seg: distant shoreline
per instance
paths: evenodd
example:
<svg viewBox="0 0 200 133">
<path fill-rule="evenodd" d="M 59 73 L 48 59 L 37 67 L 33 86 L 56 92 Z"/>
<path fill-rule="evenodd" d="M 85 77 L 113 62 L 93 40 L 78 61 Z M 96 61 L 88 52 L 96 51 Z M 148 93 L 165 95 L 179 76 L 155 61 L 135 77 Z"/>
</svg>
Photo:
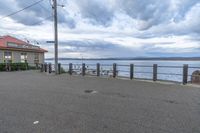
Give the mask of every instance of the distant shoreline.
<svg viewBox="0 0 200 133">
<path fill-rule="evenodd" d="M 59 60 L 143 60 L 147 61 L 156 60 L 160 61 L 158 60 L 173 61 L 200 61 L 200 57 L 166 57 L 160 58 L 154 57 L 156 58 L 145 57 L 141 57 L 143 58 L 137 57 L 139 58 L 82 58 L 84 59 L 80 58 L 59 58 Z M 44 59 L 47 60 L 54 60 L 54 58 L 46 58 L 48 59 Z"/>
</svg>

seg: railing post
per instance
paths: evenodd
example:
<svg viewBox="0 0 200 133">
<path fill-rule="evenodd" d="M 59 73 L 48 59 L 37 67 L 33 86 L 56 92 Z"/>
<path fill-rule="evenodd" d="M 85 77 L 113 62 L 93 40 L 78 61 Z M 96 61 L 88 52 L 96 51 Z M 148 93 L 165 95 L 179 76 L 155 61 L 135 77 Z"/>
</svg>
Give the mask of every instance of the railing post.
<svg viewBox="0 0 200 133">
<path fill-rule="evenodd" d="M 52 67 L 50 62 L 48 65 L 49 75 L 52 71 Z"/>
<path fill-rule="evenodd" d="M 85 76 L 85 63 L 83 63 L 82 66 L 82 76 Z"/>
<path fill-rule="evenodd" d="M 69 74 L 72 75 L 73 64 L 71 62 L 69 65 Z"/>
<path fill-rule="evenodd" d="M 44 71 L 47 72 L 47 64 L 45 62 L 44 67 Z"/>
<path fill-rule="evenodd" d="M 17 65 L 17 71 L 21 70 L 20 69 L 18 62 Z"/>
<path fill-rule="evenodd" d="M 29 70 L 29 67 L 27 62 L 26 65 L 26 70 Z"/>
<path fill-rule="evenodd" d="M 61 74 L 61 63 L 58 63 L 58 74 Z"/>
<path fill-rule="evenodd" d="M 96 69 L 97 73 L 97 76 L 100 76 L 100 63 L 97 63 L 97 71 Z"/>
<path fill-rule="evenodd" d="M 156 81 L 157 79 L 157 64 L 153 64 L 153 81 Z"/>
<path fill-rule="evenodd" d="M 10 72 L 11 70 L 11 63 L 9 63 L 9 67 L 8 68 Z"/>
<path fill-rule="evenodd" d="M 11 63 L 9 63 L 8 68 L 10 72 L 11 70 Z"/>
<path fill-rule="evenodd" d="M 117 64 L 115 62 L 113 65 L 113 78 L 115 78 L 117 74 Z"/>
<path fill-rule="evenodd" d="M 134 77 L 134 64 L 130 64 L 130 79 L 133 79 Z"/>
<path fill-rule="evenodd" d="M 183 81 L 182 81 L 184 85 L 187 84 L 188 80 L 188 66 L 189 65 L 185 64 L 183 66 Z"/>
<path fill-rule="evenodd" d="M 36 70 L 38 70 L 39 66 L 38 68 L 38 63 L 36 63 Z"/>
<path fill-rule="evenodd" d="M 44 72 L 44 64 L 41 64 L 41 66 L 40 71 L 43 72 Z"/>
</svg>

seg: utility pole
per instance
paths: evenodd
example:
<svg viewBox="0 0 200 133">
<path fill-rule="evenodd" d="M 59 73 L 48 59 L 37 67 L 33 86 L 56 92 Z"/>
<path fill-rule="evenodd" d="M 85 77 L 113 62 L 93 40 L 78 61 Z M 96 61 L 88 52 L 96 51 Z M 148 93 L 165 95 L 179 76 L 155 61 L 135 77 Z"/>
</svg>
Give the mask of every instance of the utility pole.
<svg viewBox="0 0 200 133">
<path fill-rule="evenodd" d="M 58 36 L 57 21 L 57 0 L 53 0 L 53 4 L 54 16 L 54 40 L 55 38 L 54 42 L 55 44 L 54 43 L 55 55 L 55 74 L 58 74 Z"/>
</svg>

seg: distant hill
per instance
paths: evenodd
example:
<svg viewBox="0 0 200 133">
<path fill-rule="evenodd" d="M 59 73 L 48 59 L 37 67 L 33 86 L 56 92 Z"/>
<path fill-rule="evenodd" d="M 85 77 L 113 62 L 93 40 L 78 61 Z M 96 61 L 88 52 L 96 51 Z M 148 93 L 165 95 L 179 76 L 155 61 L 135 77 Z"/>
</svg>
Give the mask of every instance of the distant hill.
<svg viewBox="0 0 200 133">
<path fill-rule="evenodd" d="M 59 58 L 59 60 L 177 60 L 181 61 L 179 60 L 186 61 L 190 60 L 193 61 L 200 61 L 200 57 L 128 57 L 122 58 L 115 57 L 111 58 L 82 58 L 84 59 L 80 58 Z M 52 60 L 55 58 L 48 58 L 45 60 Z"/>
</svg>

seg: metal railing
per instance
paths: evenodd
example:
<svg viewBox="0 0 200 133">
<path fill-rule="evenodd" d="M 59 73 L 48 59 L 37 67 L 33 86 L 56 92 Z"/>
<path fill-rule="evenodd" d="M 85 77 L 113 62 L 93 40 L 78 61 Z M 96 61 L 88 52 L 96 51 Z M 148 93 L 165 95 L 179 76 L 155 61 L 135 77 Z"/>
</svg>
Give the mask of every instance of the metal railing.
<svg viewBox="0 0 200 133">
<path fill-rule="evenodd" d="M 191 82 L 193 77 L 197 77 L 199 75 L 192 75 L 192 71 L 200 69 L 200 67 L 190 67 L 186 64 L 182 66 L 160 66 L 156 64 L 150 65 L 136 65 L 132 64 L 128 65 L 116 64 L 117 63 L 111 64 L 99 64 L 101 63 L 93 64 L 84 64 L 86 63 L 78 64 L 74 64 L 70 63 L 68 64 L 60 64 L 58 65 L 59 75 L 63 72 L 69 73 L 71 75 L 77 75 L 88 76 L 86 75 L 92 76 L 111 77 L 116 78 L 114 77 L 119 77 L 133 79 L 141 79 L 157 81 L 167 81 L 178 82 L 184 84 L 188 84 L 186 83 Z M 54 65 L 52 64 L 41 64 L 41 72 L 45 72 L 52 73 L 54 70 Z M 165 76 L 169 77 L 169 79 L 163 79 L 164 75 Z M 178 80 L 173 80 L 176 79 L 171 77 L 175 77 L 180 79 Z M 167 68 L 168 72 L 165 72 Z"/>
</svg>

